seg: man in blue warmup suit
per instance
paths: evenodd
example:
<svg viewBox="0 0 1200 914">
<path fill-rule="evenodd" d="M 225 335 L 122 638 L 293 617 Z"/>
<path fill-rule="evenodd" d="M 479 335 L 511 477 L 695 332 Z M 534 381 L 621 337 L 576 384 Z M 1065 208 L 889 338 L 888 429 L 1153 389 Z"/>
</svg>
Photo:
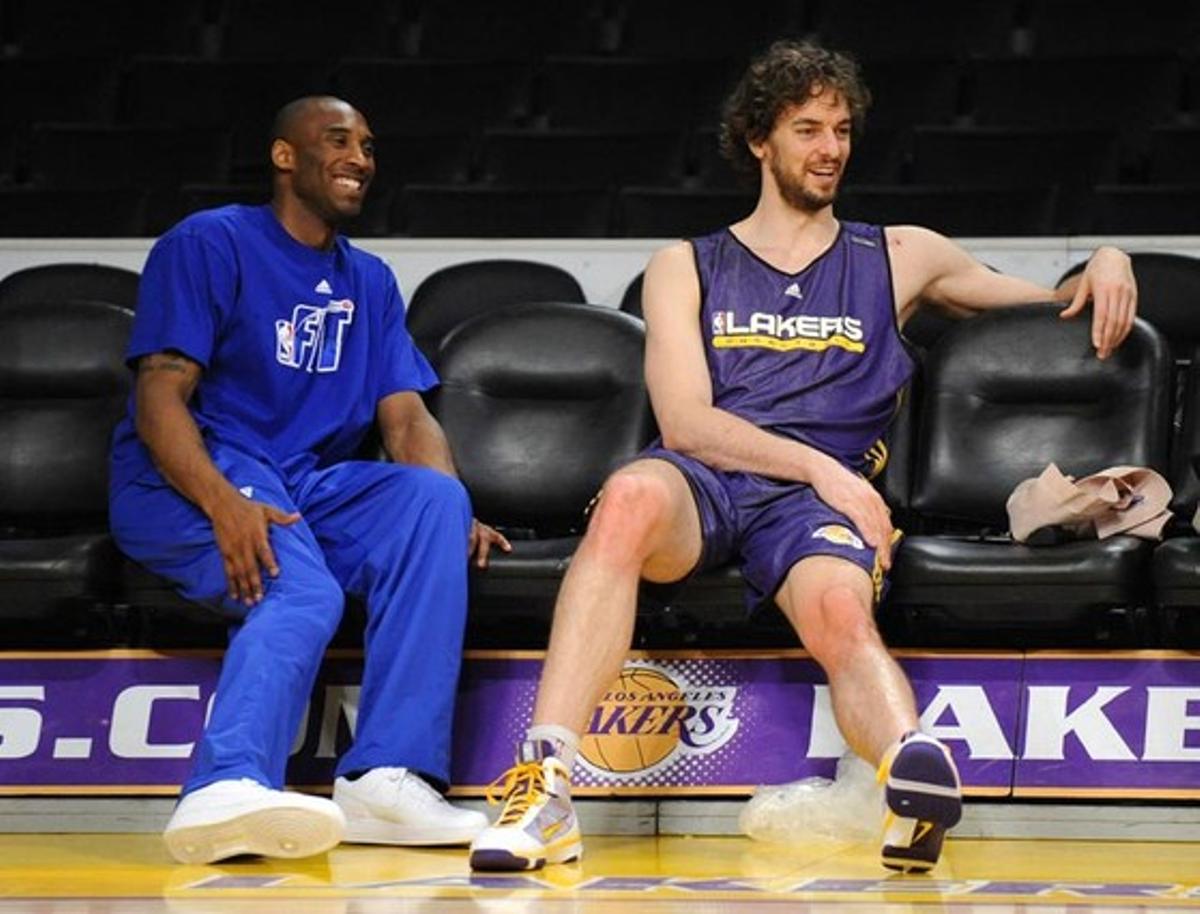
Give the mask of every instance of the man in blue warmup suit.
<svg viewBox="0 0 1200 914">
<path fill-rule="evenodd" d="M 111 462 L 111 524 L 116 541 L 129 556 L 174 583 L 181 594 L 238 618 L 223 665 L 209 722 L 164 840 L 180 862 L 205 863 L 244 853 L 296 858 L 322 852 L 343 840 L 392 844 L 465 844 L 487 823 L 482 814 L 453 808 L 427 782 L 445 784 L 449 775 L 451 724 L 465 618 L 467 555 L 484 565 L 491 545 L 509 546 L 497 532 L 473 520 L 468 495 L 456 478 L 447 441 L 419 395 L 438 381 L 405 329 L 403 303 L 390 267 L 341 238 L 335 227 L 359 213 L 375 170 L 373 138 L 362 114 L 340 99 L 309 96 L 281 108 L 273 129 L 273 202 L 263 207 L 230 206 L 191 215 L 156 242 L 144 270 L 128 359 L 138 374 L 130 411 L 116 431 Z M 366 656 L 355 743 L 340 761 L 332 801 L 282 790 L 286 761 L 323 653 L 342 615 L 344 592 L 362 596 L 367 604 Z M 372 423 L 377 422 L 391 463 L 355 461 L 352 456 Z"/>
</svg>

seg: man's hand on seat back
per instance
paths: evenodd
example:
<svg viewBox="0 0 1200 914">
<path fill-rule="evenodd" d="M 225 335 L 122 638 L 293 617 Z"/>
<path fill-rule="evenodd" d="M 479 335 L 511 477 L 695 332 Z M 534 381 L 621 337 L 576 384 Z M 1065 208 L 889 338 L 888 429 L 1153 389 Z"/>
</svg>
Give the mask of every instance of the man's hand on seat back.
<svg viewBox="0 0 1200 914">
<path fill-rule="evenodd" d="M 1129 256 L 1117 248 L 1103 247 L 1097 250 L 1089 260 L 1078 281 L 1070 305 L 1061 312 L 1060 317 L 1070 318 L 1079 314 L 1090 299 L 1093 305 L 1092 326 L 1092 342 L 1100 359 L 1107 358 L 1127 337 L 1136 315 L 1137 288 Z"/>
<path fill-rule="evenodd" d="M 490 550 L 493 544 L 505 552 L 512 552 L 512 546 L 505 536 L 492 527 L 481 522 L 477 519 L 473 519 L 468 544 L 468 560 L 473 559 L 479 568 L 487 567 Z"/>
</svg>

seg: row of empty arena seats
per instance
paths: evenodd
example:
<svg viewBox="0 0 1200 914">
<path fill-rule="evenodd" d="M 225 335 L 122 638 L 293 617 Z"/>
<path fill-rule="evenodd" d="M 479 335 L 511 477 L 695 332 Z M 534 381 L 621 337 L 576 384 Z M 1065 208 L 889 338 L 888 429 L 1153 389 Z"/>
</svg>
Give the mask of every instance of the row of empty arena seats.
<svg viewBox="0 0 1200 914">
<path fill-rule="evenodd" d="M 751 212 L 756 198 L 741 191 L 652 187 L 603 188 L 503 186 L 411 185 L 372 193 L 358 218 L 347 227 L 355 237 L 492 238 L 595 238 L 608 237 L 671 238 L 696 236 L 718 225 L 739 221 Z M 925 225 L 952 237 L 1050 236 L 1068 233 L 1115 235 L 1200 234 L 1200 183 L 1144 186 L 1104 185 L 1073 191 L 1058 186 L 852 185 L 842 188 L 836 209 L 843 219 L 875 223 Z M 187 185 L 164 194 L 138 189 L 84 189 L 0 188 L 0 237 L 151 237 L 165 230 L 186 213 L 230 203 L 261 204 L 270 196 L 266 186 Z"/>
<path fill-rule="evenodd" d="M 183 0 L 167 5 L 146 0 L 82 7 L 67 0 L 5 0 L 0 6 L 0 48 L 10 55 L 46 55 L 174 53 L 233 59 L 261 54 L 268 36 L 280 58 L 318 59 L 328 54 L 331 34 L 340 53 L 358 56 L 453 57 L 460 59 L 530 58 L 552 53 L 580 53 L 684 59 L 749 53 L 780 32 L 810 34 L 834 46 L 857 46 L 865 56 L 900 55 L 920 59 L 950 47 L 964 55 L 1015 53 L 1032 57 L 1070 53 L 1082 45 L 1105 53 L 1200 51 L 1200 18 L 1194 9 L 1163 0 L 1143 4 L 1136 18 L 1117 0 L 929 0 L 918 17 L 888 0 L 860 0 L 851 6 L 832 0 L 769 0 L 735 8 L 715 0 L 590 0 L 566 5 L 547 0 L 452 0 L 347 0 L 335 10 L 306 10 L 284 0 Z"/>
<path fill-rule="evenodd" d="M 341 94 L 365 111 L 382 140 L 378 191 L 357 233 L 423 236 L 671 236 L 695 231 L 694 210 L 726 212 L 745 205 L 715 147 L 718 106 L 749 57 L 779 36 L 811 37 L 859 55 L 876 99 L 847 177 L 853 217 L 926 223 L 954 235 L 1195 232 L 1200 190 L 1192 169 L 1200 108 L 1200 11 L 1155 0 L 1132 22 L 1117 0 L 933 0 L 918 15 L 885 0 L 767 0 L 750 8 L 682 0 L 587 0 L 580 4 L 353 0 L 335 13 L 304 10 L 280 0 L 188 0 L 179 4 L 136 3 L 80 9 L 64 0 L 2 0 L 0 21 L 0 188 L 0 234 L 9 236 L 154 235 L 194 208 L 261 195 L 271 114 L 286 100 L 314 91 Z"/>
<path fill-rule="evenodd" d="M 1091 351 L 1087 321 L 1061 322 L 1049 305 L 1021 308 L 921 333 L 921 373 L 896 425 L 883 491 L 907 535 L 897 554 L 891 590 L 878 613 L 890 641 L 912 645 L 1186 646 L 1200 643 L 1200 539 L 1188 527 L 1200 488 L 1192 463 L 1200 448 L 1200 365 L 1192 357 L 1200 330 L 1184 306 L 1153 298 L 1153 282 L 1143 280 L 1144 321 L 1114 358 L 1100 362 Z M 508 530 L 515 550 L 473 577 L 468 641 L 476 647 L 542 647 L 556 589 L 585 523 L 584 508 L 609 471 L 635 454 L 654 434 L 641 374 L 643 329 L 636 316 L 584 304 L 561 270 L 463 265 L 431 277 L 413 295 L 408 321 L 444 380 L 429 402 L 448 433 L 479 516 Z M 124 407 L 130 379 L 121 357 L 132 314 L 137 275 L 95 266 L 28 270 L 0 280 L 0 331 L 9 342 L 0 358 L 0 625 L 10 647 L 169 646 L 218 645 L 224 640 L 221 621 L 173 596 L 166 584 L 120 558 L 105 531 L 105 463 L 109 430 Z M 1018 481 L 1038 473 L 1051 459 L 1075 475 L 1124 462 L 1154 467 L 1173 482 L 1178 523 L 1162 545 L 1123 537 L 1032 548 L 1007 541 L 1003 501 Z M 736 569 L 704 573 L 680 594 L 646 589 L 638 623 L 639 644 L 658 647 L 790 644 L 794 638 L 773 609 L 746 620 Z M 484 275 L 508 293 L 491 300 L 463 301 Z M 1196 263 L 1157 255 L 1138 264 L 1164 264 L 1196 279 Z M 361 631 L 362 610 L 356 607 L 338 638 L 352 644 Z"/>
</svg>

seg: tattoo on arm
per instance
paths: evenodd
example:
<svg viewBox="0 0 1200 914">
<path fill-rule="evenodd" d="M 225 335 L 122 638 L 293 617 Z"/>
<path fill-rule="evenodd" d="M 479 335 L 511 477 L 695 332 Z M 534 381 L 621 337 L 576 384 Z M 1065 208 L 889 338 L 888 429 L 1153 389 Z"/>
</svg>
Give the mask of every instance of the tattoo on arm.
<svg viewBox="0 0 1200 914">
<path fill-rule="evenodd" d="M 138 363 L 139 372 L 165 371 L 186 374 L 191 374 L 196 366 L 195 362 L 180 355 L 172 353 L 155 353 L 141 358 Z"/>
</svg>

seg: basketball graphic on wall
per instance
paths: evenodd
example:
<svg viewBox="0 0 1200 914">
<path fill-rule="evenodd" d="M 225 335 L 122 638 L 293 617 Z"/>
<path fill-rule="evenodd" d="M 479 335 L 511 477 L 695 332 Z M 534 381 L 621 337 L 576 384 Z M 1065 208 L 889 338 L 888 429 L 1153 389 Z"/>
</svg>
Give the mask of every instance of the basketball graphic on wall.
<svg viewBox="0 0 1200 914">
<path fill-rule="evenodd" d="M 662 671 L 646 667 L 627 667 L 608 690 L 593 713 L 589 727 L 581 742 L 580 753 L 585 760 L 598 768 L 616 773 L 636 772 L 650 767 L 667 758 L 679 744 L 682 722 L 688 711 L 681 687 Z"/>
</svg>

